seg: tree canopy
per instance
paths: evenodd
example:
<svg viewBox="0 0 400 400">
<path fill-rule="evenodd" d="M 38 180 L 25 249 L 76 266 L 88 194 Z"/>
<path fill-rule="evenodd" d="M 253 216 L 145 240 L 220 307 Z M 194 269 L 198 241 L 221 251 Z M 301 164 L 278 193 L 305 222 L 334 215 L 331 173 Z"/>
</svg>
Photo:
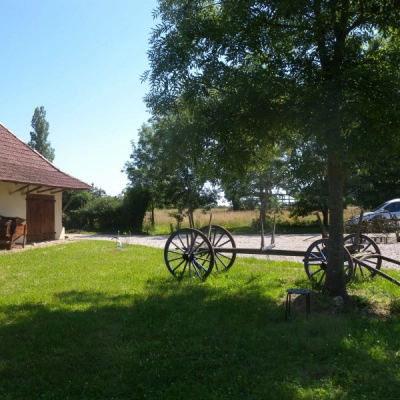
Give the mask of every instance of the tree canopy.
<svg viewBox="0 0 400 400">
<path fill-rule="evenodd" d="M 343 267 L 343 193 L 345 180 L 355 171 L 356 161 L 368 159 L 373 164 L 375 150 L 387 148 L 392 138 L 398 135 L 400 90 L 398 32 L 400 25 L 400 0 L 365 1 L 345 0 L 261 0 L 160 0 L 156 15 L 160 22 L 152 33 L 149 52 L 150 70 L 143 76 L 150 81 L 151 88 L 145 100 L 155 117 L 173 115 L 178 121 L 183 114 L 191 123 L 190 140 L 197 143 L 207 142 L 217 169 L 238 168 L 253 161 L 254 149 L 260 146 L 271 146 L 280 141 L 289 144 L 294 135 L 305 141 L 313 141 L 325 154 L 329 197 L 328 201 L 330 218 L 329 245 L 329 256 L 325 288 L 329 293 L 347 295 Z"/>
<path fill-rule="evenodd" d="M 30 133 L 31 139 L 28 144 L 31 147 L 37 151 L 47 159 L 51 162 L 53 162 L 55 157 L 55 152 L 48 140 L 49 130 L 49 124 L 46 120 L 46 112 L 43 106 L 39 107 L 36 107 L 32 118 L 31 125 L 33 129 Z"/>
<path fill-rule="evenodd" d="M 185 209 L 191 218 L 195 210 L 207 208 L 216 203 L 217 197 L 215 192 L 208 183 L 213 175 L 207 172 L 208 159 L 201 154 L 206 154 L 200 144 L 187 140 L 190 136 L 190 129 L 183 119 L 179 121 L 173 118 L 160 118 L 150 126 L 144 125 L 139 132 L 139 139 L 137 143 L 132 142 L 132 149 L 131 160 L 125 164 L 124 171 L 127 173 L 131 188 L 141 186 L 149 192 L 151 210 L 156 206 L 176 207 L 181 214 Z"/>
</svg>

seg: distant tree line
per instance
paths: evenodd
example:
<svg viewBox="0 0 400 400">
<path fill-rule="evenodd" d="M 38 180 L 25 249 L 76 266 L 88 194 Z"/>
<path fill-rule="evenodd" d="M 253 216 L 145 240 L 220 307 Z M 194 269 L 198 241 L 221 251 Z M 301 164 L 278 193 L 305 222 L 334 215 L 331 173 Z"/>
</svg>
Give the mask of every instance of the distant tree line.
<svg viewBox="0 0 400 400">
<path fill-rule="evenodd" d="M 113 233 L 121 232 L 130 233 L 143 233 L 142 228 L 143 221 L 148 205 L 148 195 L 146 191 L 135 188 L 127 188 L 120 196 L 108 196 L 104 190 L 100 189 L 93 185 L 92 191 L 83 191 L 79 192 L 71 191 L 67 191 L 63 193 L 63 224 L 67 230 L 78 230 Z"/>
</svg>

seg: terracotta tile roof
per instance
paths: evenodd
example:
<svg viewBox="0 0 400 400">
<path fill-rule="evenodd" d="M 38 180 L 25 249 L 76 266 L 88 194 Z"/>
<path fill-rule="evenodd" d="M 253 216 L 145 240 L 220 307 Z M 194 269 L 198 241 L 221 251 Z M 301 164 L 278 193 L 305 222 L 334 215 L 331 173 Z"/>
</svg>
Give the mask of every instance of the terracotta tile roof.
<svg viewBox="0 0 400 400">
<path fill-rule="evenodd" d="M 61 171 L 36 151 L 21 140 L 4 126 L 0 122 L 0 181 L 46 186 L 53 188 L 67 189 L 70 190 L 74 189 L 87 190 L 91 190 L 91 185 L 81 181 Z"/>
</svg>

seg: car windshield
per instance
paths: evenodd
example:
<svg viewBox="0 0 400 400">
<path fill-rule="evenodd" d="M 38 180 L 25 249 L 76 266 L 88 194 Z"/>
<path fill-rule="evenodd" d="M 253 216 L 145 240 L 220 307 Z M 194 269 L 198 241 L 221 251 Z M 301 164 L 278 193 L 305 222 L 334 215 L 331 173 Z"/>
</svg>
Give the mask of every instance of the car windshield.
<svg viewBox="0 0 400 400">
<path fill-rule="evenodd" d="M 375 212 L 381 209 L 385 209 L 383 208 L 389 203 L 387 202 L 380 205 L 380 206 L 376 208 L 371 210 L 371 212 Z"/>
</svg>

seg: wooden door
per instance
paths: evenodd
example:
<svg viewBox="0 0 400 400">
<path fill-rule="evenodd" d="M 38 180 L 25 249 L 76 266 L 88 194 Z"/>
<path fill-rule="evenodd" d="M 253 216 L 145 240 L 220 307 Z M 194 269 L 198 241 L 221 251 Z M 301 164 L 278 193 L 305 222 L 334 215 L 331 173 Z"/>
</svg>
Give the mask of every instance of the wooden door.
<svg viewBox="0 0 400 400">
<path fill-rule="evenodd" d="M 28 229 L 27 240 L 29 242 L 36 241 L 51 240 L 55 240 L 55 201 L 54 196 L 48 195 L 42 195 L 32 194 L 27 196 L 26 201 L 26 224 Z"/>
</svg>

